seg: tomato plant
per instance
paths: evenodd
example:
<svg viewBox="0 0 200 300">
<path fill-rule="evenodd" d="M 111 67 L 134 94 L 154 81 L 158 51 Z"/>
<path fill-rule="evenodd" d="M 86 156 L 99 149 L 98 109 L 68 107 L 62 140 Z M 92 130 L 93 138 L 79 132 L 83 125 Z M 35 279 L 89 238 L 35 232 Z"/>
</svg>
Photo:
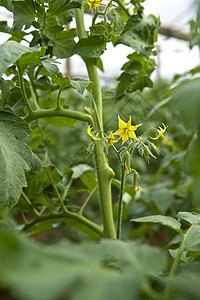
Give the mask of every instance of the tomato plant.
<svg viewBox="0 0 200 300">
<path fill-rule="evenodd" d="M 199 299 L 198 275 L 200 271 L 199 254 L 200 249 L 199 202 L 199 117 L 198 113 L 199 99 L 199 81 L 197 68 L 174 78 L 173 84 L 160 79 L 154 86 L 150 76 L 155 68 L 155 45 L 160 20 L 154 15 L 145 16 L 142 0 L 132 0 L 128 3 L 118 0 L 108 2 L 72 0 L 8 0 L 0 0 L 0 4 L 13 14 L 13 24 L 10 28 L 5 20 L 0 22 L 0 31 L 8 35 L 8 40 L 0 46 L 1 97 L 0 122 L 0 205 L 1 212 L 0 235 L 0 253 L 2 260 L 0 267 L 0 286 L 2 293 L 9 293 L 17 299 L 33 300 L 74 299 L 166 299 Z M 120 44 L 132 49 L 113 88 L 103 85 L 99 78 L 99 72 L 103 70 L 102 56 L 109 42 L 115 47 Z M 88 73 L 88 79 L 72 78 L 60 73 L 58 59 L 69 58 L 74 55 L 81 56 Z M 192 45 L 196 44 L 194 29 L 198 27 L 198 18 L 191 22 L 193 41 Z M 91 15 L 91 26 L 85 30 L 85 15 Z M 76 24 L 75 28 L 70 27 L 74 19 Z"/>
</svg>

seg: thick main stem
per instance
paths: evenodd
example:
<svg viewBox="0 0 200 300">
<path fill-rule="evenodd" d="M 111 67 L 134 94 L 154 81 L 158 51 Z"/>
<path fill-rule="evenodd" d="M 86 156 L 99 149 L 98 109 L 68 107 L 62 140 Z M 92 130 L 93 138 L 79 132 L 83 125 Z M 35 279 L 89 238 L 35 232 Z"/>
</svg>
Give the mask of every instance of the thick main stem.
<svg viewBox="0 0 200 300">
<path fill-rule="evenodd" d="M 97 173 L 98 180 L 99 192 L 101 207 L 102 217 L 104 232 L 104 237 L 115 239 L 116 235 L 113 218 L 112 209 L 111 185 L 111 181 L 114 176 L 113 170 L 109 166 L 105 154 L 103 150 L 103 146 L 99 140 L 95 145 L 95 161 Z M 94 83 L 94 87 L 92 92 L 94 100 L 95 105 L 94 109 L 95 109 L 97 119 L 94 125 L 94 130 L 103 130 L 102 111 L 102 100 L 101 89 L 98 75 L 96 67 L 92 58 L 84 57 L 85 62 L 90 80 Z M 77 30 L 79 39 L 87 38 L 87 34 L 85 30 L 84 24 L 83 13 L 83 8 L 81 9 L 75 9 L 75 17 L 77 26 Z"/>
</svg>

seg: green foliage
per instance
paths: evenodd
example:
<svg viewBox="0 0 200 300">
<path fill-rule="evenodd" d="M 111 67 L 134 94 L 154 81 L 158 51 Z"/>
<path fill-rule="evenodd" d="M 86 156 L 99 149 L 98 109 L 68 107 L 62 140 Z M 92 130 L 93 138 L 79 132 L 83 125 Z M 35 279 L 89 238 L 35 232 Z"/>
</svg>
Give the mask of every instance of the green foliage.
<svg viewBox="0 0 200 300">
<path fill-rule="evenodd" d="M 120 82 L 117 89 L 117 97 L 121 97 L 126 93 L 131 93 L 137 90 L 143 91 L 144 87 L 152 87 L 153 85 L 150 76 L 153 71 L 155 66 L 155 61 L 149 56 L 153 54 L 152 50 L 154 47 L 154 43 L 157 39 L 157 29 L 159 25 L 159 20 L 151 15 L 146 17 L 140 12 L 131 16 L 127 22 L 124 30 L 122 34 L 117 41 L 116 44 L 123 44 L 130 47 L 134 49 L 134 53 L 128 56 L 129 61 L 124 64 L 122 68 L 123 72 L 118 79 Z"/>
<path fill-rule="evenodd" d="M 0 153 L 1 166 L 0 173 L 0 209 L 9 209 L 13 208 L 18 201 L 21 193 L 22 187 L 26 186 L 25 172 L 29 170 L 33 159 L 32 151 L 31 150 L 26 143 L 26 140 L 30 131 L 28 124 L 18 117 L 12 114 L 7 112 L 1 111 L 0 114 L 0 146 L 1 144 Z"/>
<path fill-rule="evenodd" d="M 138 299 L 143 285 L 148 279 L 147 275 L 152 274 L 155 276 L 164 268 L 165 264 L 164 254 L 159 250 L 133 242 L 128 243 L 117 241 L 102 241 L 98 246 L 93 244 L 85 243 L 78 245 L 63 241 L 56 245 L 42 247 L 33 242 L 30 243 L 27 239 L 19 238 L 16 234 L 12 233 L 0 232 L 0 254 L 7 257 L 0 266 L 0 277 L 4 287 L 8 287 L 21 299 L 32 300 L 36 299 L 51 300 L 66 296 L 72 299 L 80 299 L 84 296 L 88 299 L 121 299 L 125 293 L 127 299 Z M 151 267 L 147 264 L 151 260 Z M 45 276 L 45 284 L 43 280 Z"/>
</svg>

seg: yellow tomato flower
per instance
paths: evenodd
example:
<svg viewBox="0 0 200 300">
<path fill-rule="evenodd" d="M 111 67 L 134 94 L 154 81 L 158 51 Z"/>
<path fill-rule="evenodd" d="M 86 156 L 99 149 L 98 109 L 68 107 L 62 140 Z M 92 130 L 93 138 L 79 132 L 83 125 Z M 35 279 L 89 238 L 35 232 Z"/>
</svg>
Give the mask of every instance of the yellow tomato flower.
<svg viewBox="0 0 200 300">
<path fill-rule="evenodd" d="M 134 125 L 136 126 L 131 125 L 131 117 L 130 115 L 128 123 L 125 123 L 123 120 L 122 121 L 118 115 L 119 123 L 119 128 L 115 133 L 114 131 L 113 135 L 120 135 L 122 138 L 122 144 L 124 144 L 124 143 L 128 138 L 132 138 L 138 141 L 140 141 L 137 137 L 134 131 L 140 126 L 143 124 Z"/>
<path fill-rule="evenodd" d="M 113 131 L 111 131 L 107 139 L 106 137 L 105 140 L 107 141 L 107 145 L 108 147 L 113 145 L 113 143 L 115 143 L 119 141 L 119 139 L 115 139 L 114 134 L 113 136 Z"/>
<path fill-rule="evenodd" d="M 100 138 L 98 138 L 93 134 L 95 133 L 91 133 L 91 132 L 93 128 L 91 125 L 89 125 L 87 131 L 88 135 L 92 138 L 90 139 L 96 140 L 100 140 Z"/>
<path fill-rule="evenodd" d="M 163 127 L 164 128 L 158 127 L 160 128 L 155 130 L 158 132 L 158 136 L 154 137 L 156 138 L 151 137 L 151 139 L 155 140 L 159 138 L 159 137 L 163 137 L 161 138 L 165 139 L 165 137 L 163 133 L 165 132 L 167 127 L 162 123 Z"/>
<path fill-rule="evenodd" d="M 91 11 L 92 10 L 95 8 L 96 9 L 99 5 L 100 7 L 100 5 L 102 2 L 102 0 L 88 0 L 87 3 L 89 6 Z"/>
</svg>

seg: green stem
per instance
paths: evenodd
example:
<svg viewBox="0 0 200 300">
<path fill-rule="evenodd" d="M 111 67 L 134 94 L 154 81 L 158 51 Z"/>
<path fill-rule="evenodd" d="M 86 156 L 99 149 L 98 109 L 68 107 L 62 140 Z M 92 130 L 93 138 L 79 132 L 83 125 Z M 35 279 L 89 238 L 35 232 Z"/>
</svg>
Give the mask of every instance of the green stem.
<svg viewBox="0 0 200 300">
<path fill-rule="evenodd" d="M 29 113 L 24 119 L 25 121 L 29 123 L 30 122 L 41 118 L 50 117 L 54 117 L 58 116 L 71 118 L 76 119 L 82 121 L 89 122 L 93 127 L 93 117 L 88 114 L 72 110 L 64 109 L 59 108 L 61 109 L 54 108 L 56 109 L 40 109 L 36 111 L 29 111 Z"/>
<path fill-rule="evenodd" d="M 89 228 L 95 232 L 101 237 L 103 237 L 103 232 L 102 227 L 89 220 L 83 216 L 79 216 L 78 214 L 68 211 L 60 214 L 54 214 L 43 216 L 38 216 L 35 220 L 24 226 L 24 229 L 25 231 L 29 229 L 35 225 L 36 224 L 44 221 L 58 219 L 64 219 L 64 218 L 68 219 L 72 219 L 84 225 Z"/>
<path fill-rule="evenodd" d="M 37 101 L 35 92 L 34 92 L 31 80 L 30 79 L 29 86 L 31 94 L 35 107 L 35 109 L 40 109 L 40 107 Z"/>
<path fill-rule="evenodd" d="M 85 208 L 89 201 L 93 195 L 95 191 L 96 191 L 98 186 L 95 186 L 95 187 L 90 193 L 86 199 L 78 213 L 80 215 L 82 215 Z"/>
<path fill-rule="evenodd" d="M 185 242 L 188 235 L 193 227 L 193 225 L 192 225 L 187 232 L 183 237 L 183 239 L 179 247 L 179 249 L 176 257 L 173 263 L 172 267 L 170 271 L 169 278 L 173 278 L 175 276 L 177 268 L 181 259 L 184 249 L 185 245 Z M 164 296 L 164 300 L 166 300 L 170 299 L 170 289 L 168 283 L 165 289 Z"/>
<path fill-rule="evenodd" d="M 50 180 L 53 188 L 57 196 L 62 208 L 65 213 L 68 213 L 68 210 L 65 206 L 62 198 L 57 188 L 57 187 L 53 181 L 51 176 L 47 170 L 45 168 L 46 173 Z"/>
<path fill-rule="evenodd" d="M 40 213 L 36 210 L 34 206 L 25 193 L 22 191 L 22 195 L 23 197 L 31 208 L 32 209 L 34 214 L 36 215 L 34 216 L 40 216 Z"/>
<path fill-rule="evenodd" d="M 118 206 L 118 210 L 117 225 L 117 239 L 120 239 L 121 237 L 121 227 L 122 221 L 123 205 L 123 195 L 124 191 L 125 177 L 125 168 L 123 164 L 121 167 L 121 180 L 120 197 Z"/>
<path fill-rule="evenodd" d="M 99 123 L 98 125 L 97 123 L 94 129 L 103 131 L 102 112 L 102 101 L 101 88 L 98 75 L 96 66 L 93 59 L 88 57 L 83 57 L 84 61 L 86 65 L 90 81 L 91 80 L 94 84 L 94 88 L 93 86 L 92 92 L 96 106 L 97 111 L 96 109 L 97 119 Z M 83 14 L 83 7 L 80 9 L 74 9 L 76 22 L 78 35 L 79 39 L 87 38 L 88 36 L 86 31 L 85 30 Z"/>
<path fill-rule="evenodd" d="M 102 146 L 101 142 L 97 142 L 95 145 L 95 161 L 97 173 L 100 199 L 101 206 L 102 218 L 104 230 L 104 237 L 114 239 L 116 238 L 116 234 L 114 224 L 112 209 L 112 205 L 111 184 L 112 178 L 114 177 L 114 173 L 113 171 L 109 166 L 104 152 Z"/>
<path fill-rule="evenodd" d="M 27 96 L 25 86 L 23 77 L 23 73 L 18 65 L 19 64 L 17 64 L 19 79 L 20 86 L 21 88 L 21 92 L 24 99 L 27 105 L 27 106 L 29 113 L 33 112 L 33 110 L 29 102 L 29 100 Z"/>
<path fill-rule="evenodd" d="M 62 90 L 62 86 L 61 86 L 58 93 L 57 100 L 57 109 L 60 109 L 61 107 L 60 99 L 61 100 L 60 98 Z"/>
<path fill-rule="evenodd" d="M 103 148 L 103 144 L 100 140 L 99 142 L 95 143 L 95 163 L 97 172 L 99 192 L 101 207 L 102 217 L 104 232 L 104 237 L 115 239 L 116 235 L 112 211 L 111 183 L 114 174 L 113 170 L 109 166 Z M 99 130 L 103 133 L 102 108 L 102 97 L 100 83 L 98 74 L 96 66 L 93 59 L 88 57 L 83 57 L 85 62 L 90 80 L 94 83 L 94 87 L 92 91 L 93 96 L 96 107 L 96 111 L 97 119 L 94 125 L 94 129 L 95 131 Z M 79 39 L 87 38 L 87 33 L 85 30 L 83 14 L 83 6 L 82 9 L 74 9 L 78 35 Z"/>
<path fill-rule="evenodd" d="M 73 180 L 73 178 L 71 177 L 68 183 L 62 196 L 62 200 L 64 201 L 68 193 L 70 187 L 71 187 Z"/>
</svg>

